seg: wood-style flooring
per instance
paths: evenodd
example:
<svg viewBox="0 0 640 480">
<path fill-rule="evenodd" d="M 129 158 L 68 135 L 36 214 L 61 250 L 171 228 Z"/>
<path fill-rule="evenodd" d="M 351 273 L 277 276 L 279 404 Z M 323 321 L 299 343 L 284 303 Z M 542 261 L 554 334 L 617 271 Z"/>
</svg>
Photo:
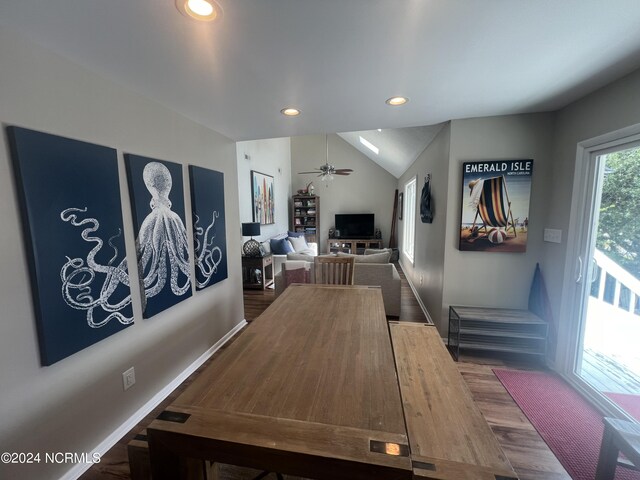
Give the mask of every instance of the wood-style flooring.
<svg viewBox="0 0 640 480">
<path fill-rule="evenodd" d="M 537 367 L 505 359 L 496 359 L 489 356 L 475 357 L 461 355 L 461 361 L 457 364 L 477 404 L 494 432 L 511 463 L 521 480 L 570 480 L 570 477 L 493 373 L 491 368 L 506 368 L 534 369 Z M 218 357 L 219 351 L 196 372 L 172 393 L 169 397 L 104 455 L 100 463 L 92 466 L 81 478 L 85 480 L 109 480 L 130 479 L 126 444 L 179 395 L 199 372 Z M 398 268 L 402 280 L 400 321 L 423 322 L 427 321 L 402 271 Z M 259 291 L 244 291 L 245 317 L 247 321 L 253 320 L 276 299 L 273 290 Z M 232 480 L 252 479 L 258 472 L 224 466 L 221 470 L 221 478 Z M 267 480 L 275 479 L 275 475 L 268 475 Z M 243 333 L 239 332 L 227 345 Z M 285 476 L 288 480 L 294 478 Z"/>
</svg>

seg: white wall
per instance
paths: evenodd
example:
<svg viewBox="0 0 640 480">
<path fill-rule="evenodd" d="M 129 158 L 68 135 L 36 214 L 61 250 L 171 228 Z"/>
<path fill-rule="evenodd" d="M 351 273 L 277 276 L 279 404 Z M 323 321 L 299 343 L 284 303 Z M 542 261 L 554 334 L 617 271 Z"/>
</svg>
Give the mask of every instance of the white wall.
<svg viewBox="0 0 640 480">
<path fill-rule="evenodd" d="M 92 73 L 5 30 L 0 32 L 0 67 L 2 71 L 0 86 L 0 120 L 4 125 L 15 125 L 117 148 L 128 264 L 136 265 L 131 213 L 122 152 L 129 152 L 182 163 L 186 193 L 188 180 L 186 165 L 192 164 L 224 171 L 229 278 L 150 319 L 142 320 L 139 291 L 132 289 L 135 320 L 134 325 L 49 367 L 40 367 L 35 320 L 27 267 L 27 252 L 22 232 L 15 184 L 4 130 L 0 142 L 0 316 L 0 452 L 90 452 L 113 431 L 226 333 L 244 319 L 240 270 L 240 236 L 235 145 L 228 139 Z M 0 463 L 0 478 L 57 478 L 73 465 L 41 464 L 14 467 Z M 135 365 L 137 383 L 125 393 L 122 387 L 122 371 Z M 187 231 L 191 237 L 190 198 L 186 195 Z M 136 268 L 130 268 L 133 286 L 138 283 Z"/>
<path fill-rule="evenodd" d="M 448 305 L 467 305 L 512 308 L 526 308 L 530 286 L 536 263 L 542 260 L 542 237 L 547 207 L 547 198 L 550 194 L 551 145 L 554 125 L 554 114 L 539 114 L 503 116 L 452 121 L 447 208 L 447 222 L 445 243 L 443 300 L 439 330 L 442 335 L 446 335 L 448 328 Z M 482 160 L 525 159 L 534 159 L 527 248 L 526 253 L 495 253 L 462 251 L 458 250 L 460 213 L 462 197 L 462 164 L 466 161 Z"/>
<path fill-rule="evenodd" d="M 397 183 L 396 178 L 335 134 L 330 134 L 328 138 L 329 144 L 329 163 L 339 168 L 351 168 L 355 171 L 350 176 L 336 176 L 332 182 L 323 182 L 315 175 L 299 175 L 298 172 L 315 170 L 326 161 L 326 144 L 324 135 L 312 135 L 291 137 L 291 179 L 293 192 L 305 188 L 308 183 L 313 181 L 316 195 L 320 196 L 320 209 L 319 252 L 324 253 L 327 247 L 328 229 L 334 227 L 335 213 L 374 213 L 376 227 L 381 229 L 383 242 L 386 247 L 389 239 L 392 218 L 394 194 Z"/>
<path fill-rule="evenodd" d="M 435 324 L 439 324 L 441 311 L 444 275 L 444 261 L 449 169 L 449 157 L 451 126 L 447 123 L 434 139 L 407 170 L 398 181 L 398 191 L 403 193 L 405 184 L 412 178 L 417 178 L 416 191 L 416 222 L 414 263 L 409 262 L 402 252 L 404 238 L 403 231 L 406 218 L 398 221 L 398 243 L 402 267 L 407 277 L 411 281 Z M 424 177 L 431 173 L 431 194 L 434 217 L 432 224 L 424 224 L 420 219 L 420 197 L 424 183 Z"/>
<path fill-rule="evenodd" d="M 240 223 L 252 222 L 252 202 L 251 171 L 254 170 L 274 177 L 275 210 L 274 215 L 275 223 L 270 225 L 261 225 L 261 235 L 255 238 L 260 241 L 287 231 L 289 226 L 291 187 L 291 159 L 290 138 L 281 138 L 238 142 L 236 146 L 237 155 L 239 205 Z"/>
</svg>

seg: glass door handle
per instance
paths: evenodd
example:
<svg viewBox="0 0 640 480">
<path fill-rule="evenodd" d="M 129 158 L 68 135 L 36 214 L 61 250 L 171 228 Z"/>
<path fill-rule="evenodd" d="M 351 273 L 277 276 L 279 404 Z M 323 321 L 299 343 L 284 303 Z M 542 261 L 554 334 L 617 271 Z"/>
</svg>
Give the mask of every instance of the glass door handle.
<svg viewBox="0 0 640 480">
<path fill-rule="evenodd" d="M 578 256 L 578 268 L 576 274 L 576 278 L 575 282 L 578 283 L 580 283 L 582 278 L 582 272 L 583 264 L 582 257 L 580 256 Z"/>
</svg>

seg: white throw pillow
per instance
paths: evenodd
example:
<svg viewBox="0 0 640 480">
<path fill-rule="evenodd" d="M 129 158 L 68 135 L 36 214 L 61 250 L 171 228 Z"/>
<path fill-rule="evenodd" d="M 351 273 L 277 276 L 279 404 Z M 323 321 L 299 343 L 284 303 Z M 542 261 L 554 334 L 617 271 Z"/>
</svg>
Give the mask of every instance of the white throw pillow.
<svg viewBox="0 0 640 480">
<path fill-rule="evenodd" d="M 288 237 L 288 239 L 292 246 L 295 252 L 299 252 L 303 250 L 305 250 L 309 248 L 306 241 L 305 237 Z"/>
</svg>

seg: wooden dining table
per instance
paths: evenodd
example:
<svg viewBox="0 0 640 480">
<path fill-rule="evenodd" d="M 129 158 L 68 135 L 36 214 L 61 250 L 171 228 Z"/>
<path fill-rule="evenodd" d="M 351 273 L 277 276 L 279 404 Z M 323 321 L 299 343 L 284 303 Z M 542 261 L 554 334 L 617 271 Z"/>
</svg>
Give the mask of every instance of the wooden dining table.
<svg viewBox="0 0 640 480">
<path fill-rule="evenodd" d="M 319 285 L 291 285 L 229 346 L 197 378 L 148 428 L 149 449 L 153 479 L 190 478 L 188 458 L 255 468 L 315 479 L 357 480 L 411 479 L 412 471 L 407 435 L 389 331 L 380 287 Z"/>
</svg>

